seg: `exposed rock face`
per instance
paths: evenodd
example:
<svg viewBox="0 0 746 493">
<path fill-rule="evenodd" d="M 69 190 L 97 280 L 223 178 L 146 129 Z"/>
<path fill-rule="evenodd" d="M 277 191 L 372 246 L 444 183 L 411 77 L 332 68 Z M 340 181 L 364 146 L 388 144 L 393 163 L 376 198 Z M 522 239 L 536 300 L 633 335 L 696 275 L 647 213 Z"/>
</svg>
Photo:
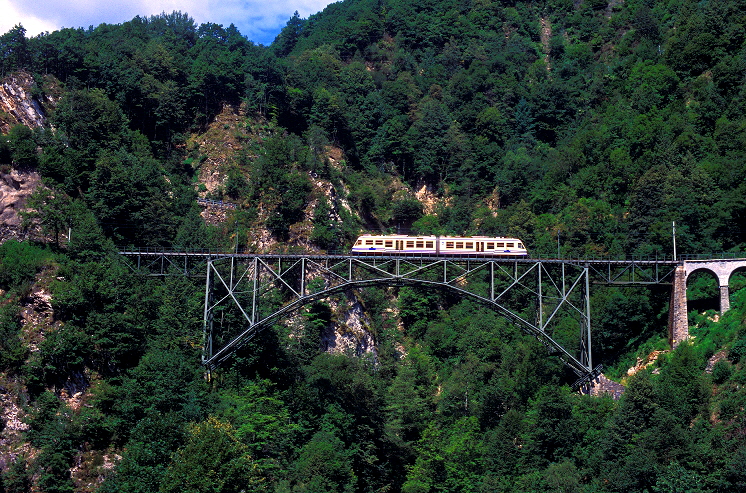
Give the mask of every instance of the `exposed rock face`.
<svg viewBox="0 0 746 493">
<path fill-rule="evenodd" d="M 717 362 L 722 360 L 727 359 L 727 350 L 720 350 L 711 357 L 709 359 L 704 372 L 711 374 L 713 371 L 714 367 Z"/>
<path fill-rule="evenodd" d="M 33 77 L 27 72 L 22 71 L 7 75 L 0 83 L 0 129 L 1 133 L 7 133 L 12 125 L 22 124 L 32 128 L 45 126 L 47 122 L 46 113 L 43 106 L 47 104 L 55 105 L 55 101 L 40 101 L 32 95 L 32 89 L 35 84 Z"/>
<path fill-rule="evenodd" d="M 377 356 L 376 348 L 374 339 L 368 328 L 370 322 L 361 303 L 349 292 L 346 296 L 352 305 L 343 313 L 339 313 L 340 308 L 335 302 L 330 302 L 334 313 L 338 314 L 340 320 L 326 329 L 322 335 L 321 342 L 322 349 L 329 353 L 336 354 L 351 354 L 358 356 L 369 354 Z"/>
<path fill-rule="evenodd" d="M 25 206 L 29 196 L 41 185 L 41 179 L 38 173 L 34 171 L 30 172 L 22 172 L 14 169 L 9 173 L 4 173 L 0 172 L 0 241 L 4 241 L 10 238 L 16 238 L 23 239 L 26 235 L 20 230 L 21 220 L 19 213 Z"/>
<path fill-rule="evenodd" d="M 231 162 L 236 154 L 242 147 L 241 138 L 247 138 L 246 129 L 241 126 L 246 116 L 244 108 L 228 105 L 224 105 L 222 110 L 208 126 L 204 133 L 192 135 L 188 142 L 188 147 L 198 149 L 200 156 L 192 165 L 195 169 L 199 168 L 199 175 L 197 183 L 205 187 L 199 194 L 204 198 L 207 194 L 211 194 L 224 185 L 227 178 L 227 164 Z"/>
<path fill-rule="evenodd" d="M 0 470 L 7 470 L 8 465 L 21 456 L 31 459 L 38 453 L 38 449 L 33 448 L 27 440 L 24 434 L 29 428 L 26 411 L 24 403 L 28 398 L 26 389 L 22 379 L 3 372 L 0 376 L 0 419 L 4 425 L 0 432 Z M 24 298 L 20 299 L 22 309 L 20 314 L 23 325 L 20 336 L 32 353 L 38 351 L 38 344 L 43 339 L 45 331 L 59 322 L 54 323 L 54 315 L 51 303 L 51 294 L 48 287 L 51 279 L 56 275 L 56 270 L 48 269 L 38 276 L 37 280 Z"/>
<path fill-rule="evenodd" d="M 56 105 L 58 99 L 48 95 L 41 97 L 41 101 L 31 93 L 35 83 L 34 78 L 27 72 L 21 71 L 9 75 L 0 81 L 0 132 L 7 133 L 13 125 L 21 124 L 32 128 L 41 127 L 47 125 L 47 119 L 45 107 L 52 108 Z M 41 183 L 39 174 L 35 172 L 13 170 L 9 172 L 0 172 L 0 243 L 10 238 L 25 239 L 27 235 L 20 227 L 21 223 L 21 218 L 18 213 L 24 208 L 28 198 Z M 45 86 L 55 86 L 45 82 Z"/>
</svg>

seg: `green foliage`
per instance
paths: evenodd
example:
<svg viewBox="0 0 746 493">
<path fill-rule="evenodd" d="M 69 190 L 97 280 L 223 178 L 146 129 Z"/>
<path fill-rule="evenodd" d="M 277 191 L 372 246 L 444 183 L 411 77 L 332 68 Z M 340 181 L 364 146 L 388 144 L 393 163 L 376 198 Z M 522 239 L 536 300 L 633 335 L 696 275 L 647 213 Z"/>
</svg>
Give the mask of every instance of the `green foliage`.
<svg viewBox="0 0 746 493">
<path fill-rule="evenodd" d="M 720 360 L 713 366 L 712 375 L 713 382 L 717 384 L 722 384 L 730 378 L 733 373 L 733 369 L 732 365 L 728 361 Z"/>
<path fill-rule="evenodd" d="M 16 240 L 12 239 L 0 245 L 0 285 L 6 289 L 29 283 L 43 267 L 50 264 L 55 256 L 47 249 L 38 247 L 26 242 L 19 242 Z"/>
<path fill-rule="evenodd" d="M 70 229 L 72 238 L 68 238 L 68 253 L 72 258 L 83 262 L 90 261 L 97 261 L 101 260 L 108 254 L 112 253 L 114 249 L 114 245 L 111 239 L 106 237 L 103 230 L 93 214 L 81 201 L 75 201 L 70 208 L 71 220 L 71 224 Z"/>
<path fill-rule="evenodd" d="M 407 480 L 402 487 L 403 492 L 431 491 L 432 489 L 442 487 L 446 491 L 470 491 L 480 480 L 482 456 L 482 444 L 477 420 L 473 418 L 462 418 L 446 430 L 441 430 L 432 422 L 424 432 L 417 444 L 418 458 L 408 473 Z"/>
<path fill-rule="evenodd" d="M 7 135 L 8 143 L 13 164 L 20 168 L 25 168 L 34 167 L 37 163 L 37 158 L 36 143 L 31 129 L 23 125 L 13 125 L 10 129 Z"/>
<path fill-rule="evenodd" d="M 292 422 L 289 408 L 280 398 L 272 383 L 268 379 L 249 383 L 238 392 L 233 395 L 226 395 L 223 400 L 225 408 L 222 414 L 234 424 L 236 437 L 246 444 L 252 456 L 259 465 L 260 469 L 270 469 L 275 462 L 289 459 L 285 455 L 292 446 L 294 440 L 302 430 L 301 426 L 297 423 Z"/>
<path fill-rule="evenodd" d="M 122 492 L 145 493 L 158 490 L 162 481 L 166 475 L 172 455 L 183 442 L 185 432 L 183 423 L 180 418 L 173 413 L 161 414 L 153 413 L 140 420 L 131 431 L 132 437 L 124 451 L 121 460 L 113 474 L 108 477 L 101 487 L 101 491 L 107 493 Z"/>
<path fill-rule="evenodd" d="M 47 391 L 39 396 L 30 417 L 29 441 L 42 452 L 36 457 L 35 464 L 39 472 L 39 485 L 44 491 L 57 492 L 73 492 L 73 485 L 70 474 L 70 469 L 80 438 L 80 426 L 76 421 L 71 410 L 65 405 L 52 393 Z"/>
<path fill-rule="evenodd" d="M 249 187 L 248 183 L 242 173 L 237 168 L 231 168 L 226 179 L 225 188 L 226 194 L 233 199 L 239 199 L 248 194 Z"/>
<path fill-rule="evenodd" d="M 422 205 L 417 199 L 402 199 L 404 200 L 394 201 L 392 209 L 392 220 L 401 225 L 408 226 L 422 217 Z"/>
<path fill-rule="evenodd" d="M 300 450 L 298 459 L 295 463 L 291 475 L 294 484 L 293 491 L 306 492 L 354 492 L 357 479 L 352 469 L 351 454 L 345 450 L 344 444 L 333 432 L 325 431 L 318 431 Z"/>
<path fill-rule="evenodd" d="M 26 386 L 32 399 L 28 438 L 40 451 L 32 463 L 16 460 L 3 476 L 6 491 L 28 491 L 31 476 L 44 491 L 71 491 L 70 468 L 80 450 L 121 450 L 122 459 L 100 488 L 104 492 L 206 491 L 741 491 L 744 487 L 743 415 L 745 374 L 742 295 L 732 283 L 733 307 L 717 321 L 695 315 L 694 342 L 661 359 L 655 374 L 644 371 L 630 378 L 622 401 L 575 396 L 560 384 L 573 381 L 537 342 L 494 314 L 446 295 L 409 287 L 363 293 L 377 350 L 371 358 L 319 355 L 319 338 L 337 319 L 331 303 L 319 303 L 306 310 L 297 327 L 264 331 L 239 352 L 233 367 L 212 372 L 209 390 L 198 362 L 203 298 L 188 279 L 154 282 L 134 276 L 110 256 L 114 245 L 243 248 L 254 229 L 266 226 L 282 242 L 306 230 L 319 248 L 337 248 L 363 228 L 381 231 L 411 227 L 415 234 L 515 234 L 536 254 L 587 257 L 672 254 L 670 223 L 676 220 L 678 253 L 737 252 L 744 247 L 746 156 L 743 5 L 738 2 L 474 1 L 436 0 L 425 2 L 359 0 L 336 3 L 305 20 L 294 14 L 271 47 L 255 46 L 232 26 L 200 25 L 181 11 L 87 29 L 64 29 L 27 39 L 20 24 L 0 37 L 2 75 L 24 68 L 39 74 L 33 96 L 60 98 L 48 131 L 15 126 L 0 145 L 0 163 L 36 168 L 52 188 L 34 193 L 29 215 L 68 257 L 10 240 L 0 247 L 0 286 L 11 294 L 0 308 L 0 364 Z M 593 357 L 620 378 L 639 356 L 665 347 L 665 292 L 592 289 Z M 224 192 L 242 205 L 222 227 L 207 227 L 194 204 L 195 167 L 185 149 L 185 136 L 203 130 L 225 106 L 243 103 L 249 116 L 267 119 L 229 165 Z M 52 260 L 60 263 L 52 300 L 59 326 L 48 330 L 31 355 L 19 336 L 18 302 L 14 299 Z M 693 277 L 688 288 L 691 307 L 704 312 L 718 296 L 717 284 Z M 46 389 L 82 390 L 92 384 L 91 403 L 74 412 Z M 424 185 L 442 200 L 430 216 L 409 196 Z M 726 347 L 730 361 L 714 365 L 715 395 L 702 373 L 706 358 Z M 328 198 L 311 188 L 318 180 L 329 180 L 336 193 Z M 570 340 L 567 321 L 559 320 L 555 337 Z M 314 202 L 313 229 L 299 225 Z M 54 75 L 62 86 L 46 85 Z"/>
<path fill-rule="evenodd" d="M 252 491 L 267 491 L 262 486 L 262 482 L 256 471 L 256 465 L 248 454 L 247 449 L 235 436 L 235 432 L 229 424 L 221 422 L 213 416 L 204 421 L 192 426 L 188 433 L 187 443 L 177 451 L 161 485 L 161 491 L 170 492 L 195 491 L 226 493 L 244 491 L 248 488 Z"/>
<path fill-rule="evenodd" d="M 225 246 L 225 239 L 221 237 L 217 228 L 206 223 L 200 215 L 200 209 L 196 205 L 188 210 L 182 217 L 172 244 L 174 248 L 187 250 L 204 248 L 207 249 L 218 249 Z M 233 240 L 238 243 L 238 237 Z"/>
<path fill-rule="evenodd" d="M 728 353 L 729 358 L 735 363 L 738 363 L 746 357 L 746 337 L 739 337 L 733 344 Z"/>
<path fill-rule="evenodd" d="M 22 366 L 28 355 L 28 348 L 22 341 L 20 337 L 20 327 L 19 306 L 9 302 L 4 302 L 0 307 L 0 366 L 5 369 L 13 371 L 18 371 Z"/>
<path fill-rule="evenodd" d="M 331 216 L 331 209 L 326 198 L 322 196 L 318 200 L 317 206 L 314 211 L 313 222 L 313 230 L 310 236 L 311 240 L 325 250 L 338 250 L 340 246 L 341 234 L 339 226 Z"/>
<path fill-rule="evenodd" d="M 424 329 L 431 314 L 435 313 L 437 309 L 439 300 L 437 293 L 424 288 L 404 287 L 399 292 L 398 300 L 399 306 L 399 313 L 403 323 L 408 333 L 414 337 L 419 337 L 424 333 Z"/>
<path fill-rule="evenodd" d="M 703 362 L 698 358 L 691 344 L 680 344 L 666 365 L 661 368 L 660 376 L 657 382 L 659 394 L 667 410 L 686 424 L 697 414 L 705 412 L 710 391 L 707 387 L 702 374 Z"/>
<path fill-rule="evenodd" d="M 138 156 L 134 154 L 118 152 L 103 152 L 95 163 L 96 168 L 91 177 L 90 199 L 92 203 L 92 209 L 107 236 L 119 244 L 126 243 L 142 245 L 151 245 L 164 244 L 174 237 L 174 228 L 172 216 L 172 205 L 168 199 L 169 187 L 155 161 L 147 156 Z"/>
<path fill-rule="evenodd" d="M 27 461 L 22 455 L 13 460 L 6 471 L 2 474 L 2 484 L 6 493 L 24 493 L 28 491 L 31 486 L 27 470 Z"/>
</svg>

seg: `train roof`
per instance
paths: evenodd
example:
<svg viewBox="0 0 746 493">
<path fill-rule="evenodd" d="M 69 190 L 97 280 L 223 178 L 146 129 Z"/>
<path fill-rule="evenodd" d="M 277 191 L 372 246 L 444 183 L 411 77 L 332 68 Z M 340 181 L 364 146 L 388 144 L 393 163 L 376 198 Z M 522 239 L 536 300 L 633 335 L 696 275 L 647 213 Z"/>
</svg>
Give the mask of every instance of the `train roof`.
<svg viewBox="0 0 746 493">
<path fill-rule="evenodd" d="M 383 238 L 400 239 L 452 239 L 483 239 L 492 240 L 523 241 L 518 238 L 512 237 L 502 237 L 498 236 L 494 237 L 488 236 L 440 236 L 430 235 L 420 236 L 398 235 L 387 235 L 364 234 L 357 237 L 360 238 L 378 238 L 385 239 Z"/>
</svg>

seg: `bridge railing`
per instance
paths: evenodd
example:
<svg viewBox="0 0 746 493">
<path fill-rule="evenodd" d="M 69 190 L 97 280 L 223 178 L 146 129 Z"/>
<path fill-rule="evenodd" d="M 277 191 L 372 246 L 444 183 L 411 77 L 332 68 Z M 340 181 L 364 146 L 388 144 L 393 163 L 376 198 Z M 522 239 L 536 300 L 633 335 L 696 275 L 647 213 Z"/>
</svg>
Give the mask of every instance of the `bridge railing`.
<svg viewBox="0 0 746 493">
<path fill-rule="evenodd" d="M 742 259 L 746 259 L 746 253 L 742 252 L 713 252 L 715 253 L 697 254 L 684 254 L 678 256 L 679 260 L 686 260 L 690 261 L 695 260 L 716 260 L 720 259 L 725 260 Z"/>
<path fill-rule="evenodd" d="M 660 262 L 671 263 L 675 261 L 672 255 L 622 255 L 610 256 L 594 255 L 581 257 L 577 256 L 559 256 L 551 254 L 540 254 L 532 253 L 528 256 L 510 255 L 504 255 L 492 256 L 479 252 L 463 254 L 456 256 L 431 253 L 407 253 L 357 252 L 353 254 L 349 249 L 337 249 L 324 251 L 312 252 L 300 249 L 289 249 L 265 252 L 256 252 L 243 248 L 226 249 L 202 248 L 179 249 L 170 247 L 145 247 L 121 246 L 116 249 L 121 253 L 148 255 L 189 255 L 212 256 L 247 255 L 247 256 L 264 255 L 302 256 L 306 257 L 321 256 L 352 256 L 365 258 L 386 257 L 409 258 L 428 258 L 495 259 L 514 260 L 568 262 L 579 263 L 588 262 L 592 263 L 615 262 L 638 262 L 647 263 Z M 678 260 L 693 260 L 709 258 L 746 258 L 746 254 L 724 252 L 714 257 L 710 254 L 696 255 L 679 255 Z"/>
<path fill-rule="evenodd" d="M 227 251 L 224 249 L 200 248 L 191 248 L 187 249 L 168 247 L 146 247 L 124 246 L 116 247 L 117 251 L 121 253 L 144 254 L 158 255 L 159 254 L 187 254 L 210 255 L 229 255 L 236 252 L 231 251 Z"/>
</svg>

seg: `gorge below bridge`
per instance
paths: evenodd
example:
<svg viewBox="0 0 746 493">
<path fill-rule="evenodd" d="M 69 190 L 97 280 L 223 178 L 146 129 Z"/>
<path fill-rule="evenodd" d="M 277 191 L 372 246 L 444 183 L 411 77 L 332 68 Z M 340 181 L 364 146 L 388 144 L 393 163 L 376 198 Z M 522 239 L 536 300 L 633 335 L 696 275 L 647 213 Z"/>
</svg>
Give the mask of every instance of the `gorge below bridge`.
<svg viewBox="0 0 746 493">
<path fill-rule="evenodd" d="M 733 273 L 746 269 L 746 258 L 712 259 L 685 258 L 679 260 L 654 258 L 634 259 L 573 259 L 469 256 L 457 257 L 418 255 L 312 255 L 221 253 L 202 251 L 179 252 L 150 249 L 123 249 L 120 253 L 134 271 L 154 276 L 176 275 L 203 278 L 205 282 L 203 364 L 210 369 L 216 368 L 263 329 L 303 306 L 349 290 L 373 286 L 420 286 L 445 289 L 491 308 L 537 339 L 577 375 L 576 389 L 599 375 L 601 365 L 593 366 L 592 353 L 590 290 L 593 285 L 622 286 L 643 286 L 666 285 L 671 287 L 669 314 L 669 343 L 674 347 L 688 338 L 686 283 L 693 272 L 710 272 L 720 283 L 720 313 L 730 308 L 728 282 Z"/>
</svg>

